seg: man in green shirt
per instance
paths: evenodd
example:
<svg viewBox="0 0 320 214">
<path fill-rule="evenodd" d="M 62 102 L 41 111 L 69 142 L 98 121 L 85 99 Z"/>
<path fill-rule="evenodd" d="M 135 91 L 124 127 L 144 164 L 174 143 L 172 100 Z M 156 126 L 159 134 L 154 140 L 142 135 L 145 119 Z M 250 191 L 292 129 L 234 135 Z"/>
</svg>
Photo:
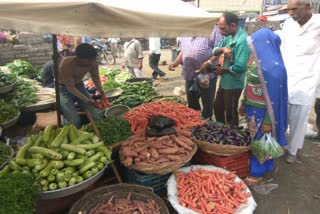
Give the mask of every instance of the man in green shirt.
<svg viewBox="0 0 320 214">
<path fill-rule="evenodd" d="M 217 58 L 223 59 L 221 63 L 222 66 L 215 66 L 215 75 L 221 75 L 220 83 L 214 105 L 214 110 L 216 121 L 221 122 L 226 124 L 237 125 L 239 124 L 238 107 L 238 103 L 244 84 L 245 73 L 247 69 L 247 65 L 250 55 L 250 50 L 247 44 L 247 36 L 248 36 L 238 24 L 239 18 L 233 13 L 226 12 L 219 18 L 218 25 L 219 29 L 224 38 L 212 51 L 213 56 L 208 61 L 204 62 L 201 66 L 200 72 L 205 71 L 205 68 L 212 64 Z"/>
</svg>

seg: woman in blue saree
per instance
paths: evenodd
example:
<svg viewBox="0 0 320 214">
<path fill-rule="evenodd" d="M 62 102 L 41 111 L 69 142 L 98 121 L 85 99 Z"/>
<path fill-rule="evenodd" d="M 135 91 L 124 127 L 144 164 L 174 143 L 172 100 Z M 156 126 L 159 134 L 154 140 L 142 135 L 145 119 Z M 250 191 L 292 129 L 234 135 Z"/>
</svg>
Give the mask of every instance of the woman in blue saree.
<svg viewBox="0 0 320 214">
<path fill-rule="evenodd" d="M 286 70 L 281 56 L 280 47 L 281 41 L 278 35 L 277 35 L 268 29 L 260 29 L 253 34 L 247 39 L 251 52 L 252 62 L 247 73 L 247 78 L 245 86 L 243 103 L 244 111 L 252 139 L 257 140 L 261 139 L 264 133 L 269 133 L 270 131 L 272 135 L 283 148 L 287 145 L 285 134 L 287 127 L 287 104 L 288 106 L 287 77 Z M 258 161 L 256 157 L 252 154 L 250 169 L 250 173 L 252 177 L 261 177 L 267 172 L 273 170 L 273 160 L 268 160 L 261 164 Z"/>
</svg>

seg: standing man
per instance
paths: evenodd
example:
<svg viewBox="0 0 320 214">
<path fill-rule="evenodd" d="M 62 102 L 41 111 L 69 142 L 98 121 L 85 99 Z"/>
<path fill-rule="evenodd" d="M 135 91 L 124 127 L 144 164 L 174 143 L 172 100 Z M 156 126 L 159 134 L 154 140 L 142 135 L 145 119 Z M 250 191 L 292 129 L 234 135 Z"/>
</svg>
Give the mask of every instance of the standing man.
<svg viewBox="0 0 320 214">
<path fill-rule="evenodd" d="M 51 60 L 47 62 L 44 66 L 42 70 L 42 74 L 41 76 L 43 87 L 52 88 L 54 88 L 55 87 L 54 82 L 54 62 L 52 58 Z M 59 53 L 58 56 L 58 65 L 60 65 L 61 60 L 62 62 L 62 57 Z"/>
<path fill-rule="evenodd" d="M 180 44 L 181 50 L 178 56 L 173 64 L 169 65 L 169 70 L 175 70 L 173 69 L 182 63 L 182 74 L 185 81 L 185 86 L 187 98 L 188 106 L 196 110 L 201 110 L 199 99 L 201 96 L 202 106 L 203 104 L 202 117 L 211 120 L 213 115 L 213 104 L 215 95 L 216 83 L 216 77 L 214 73 L 208 68 L 209 80 L 209 88 L 200 88 L 198 93 L 194 93 L 193 91 L 189 90 L 193 84 L 197 81 L 197 75 L 196 71 L 200 69 L 201 64 L 208 61 L 212 55 L 212 51 L 215 46 L 222 40 L 222 35 L 218 31 L 217 25 L 215 26 L 211 38 L 193 37 L 187 37 L 180 38 Z M 213 60 L 210 64 L 215 64 L 218 62 Z"/>
<path fill-rule="evenodd" d="M 149 40 L 149 65 L 152 69 L 153 70 L 152 77 L 153 79 L 157 79 L 158 76 L 163 77 L 167 74 L 166 73 L 159 69 L 158 65 L 160 60 L 161 52 L 161 41 L 160 37 L 150 37 Z"/>
<path fill-rule="evenodd" d="M 62 62 L 60 68 L 60 98 L 61 106 L 66 122 L 71 122 L 75 124 L 77 128 L 81 128 L 81 121 L 76 109 L 75 104 L 76 100 L 79 104 L 80 108 L 84 109 L 89 111 L 95 121 L 99 119 L 99 116 L 96 108 L 98 108 L 97 103 L 91 99 L 90 95 L 86 89 L 82 80 L 85 75 L 89 73 L 97 89 L 101 94 L 103 100 L 107 99 L 103 90 L 99 76 L 99 70 L 98 65 L 96 59 L 97 53 L 93 46 L 87 43 L 83 43 L 78 46 L 75 51 L 76 56 L 66 57 Z"/>
<path fill-rule="evenodd" d="M 134 75 L 134 76 L 138 78 L 142 78 L 144 77 L 142 72 L 143 62 L 143 55 L 141 43 L 137 40 L 133 38 L 132 39 L 124 44 L 124 54 L 125 66 L 127 67 L 127 71 Z"/>
<path fill-rule="evenodd" d="M 224 37 L 222 41 L 213 49 L 212 54 L 213 55 L 209 60 L 204 62 L 201 67 L 201 72 L 210 65 L 211 65 L 214 60 L 223 55 L 224 58 L 222 66 L 215 66 L 215 75 L 221 75 L 221 80 L 214 105 L 214 109 L 216 121 L 224 123 L 238 126 L 239 124 L 238 106 L 239 98 L 244 87 L 244 80 L 248 62 L 250 55 L 250 50 L 247 44 L 247 35 L 239 25 L 239 18 L 234 13 L 225 12 L 219 19 L 218 24 L 220 32 Z"/>
<path fill-rule="evenodd" d="M 283 29 L 280 35 L 282 40 L 282 44 L 281 48 L 282 54 L 287 71 L 288 79 L 288 104 L 288 122 L 290 129 L 289 138 L 288 155 L 286 159 L 287 163 L 295 163 L 297 151 L 303 147 L 305 133 L 309 116 L 312 106 L 315 94 L 315 90 L 318 84 L 319 79 L 320 57 L 320 14 L 313 14 L 309 0 L 289 0 L 287 9 L 291 18 L 287 19 L 284 24 Z"/>
</svg>

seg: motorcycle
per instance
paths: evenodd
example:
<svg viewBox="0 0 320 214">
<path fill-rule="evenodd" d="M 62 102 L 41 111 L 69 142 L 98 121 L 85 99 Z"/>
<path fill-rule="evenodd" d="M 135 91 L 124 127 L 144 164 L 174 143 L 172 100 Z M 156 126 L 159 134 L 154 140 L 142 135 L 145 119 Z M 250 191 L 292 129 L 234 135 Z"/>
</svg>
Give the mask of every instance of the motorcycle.
<svg viewBox="0 0 320 214">
<path fill-rule="evenodd" d="M 116 60 L 109 47 L 108 44 L 105 43 L 101 41 L 93 41 L 89 43 L 97 50 L 97 62 L 100 64 L 107 64 L 114 65 L 116 61 Z"/>
</svg>

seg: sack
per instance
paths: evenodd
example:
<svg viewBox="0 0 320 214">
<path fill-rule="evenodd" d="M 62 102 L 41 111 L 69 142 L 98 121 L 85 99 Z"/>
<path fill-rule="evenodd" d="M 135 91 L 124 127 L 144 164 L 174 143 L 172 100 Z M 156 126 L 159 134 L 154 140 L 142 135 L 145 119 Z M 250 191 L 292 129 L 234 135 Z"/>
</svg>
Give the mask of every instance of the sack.
<svg viewBox="0 0 320 214">
<path fill-rule="evenodd" d="M 191 92 L 197 94 L 201 93 L 200 92 L 200 89 L 199 84 L 197 80 L 195 80 L 191 86 L 190 85 L 189 92 Z"/>
<path fill-rule="evenodd" d="M 270 133 L 265 133 L 260 140 L 256 140 L 251 144 L 251 148 L 252 152 L 258 160 L 260 164 L 263 164 L 266 160 L 274 158 L 278 158 L 284 154 L 284 152 L 282 148 L 277 142 L 271 135 Z"/>
</svg>

